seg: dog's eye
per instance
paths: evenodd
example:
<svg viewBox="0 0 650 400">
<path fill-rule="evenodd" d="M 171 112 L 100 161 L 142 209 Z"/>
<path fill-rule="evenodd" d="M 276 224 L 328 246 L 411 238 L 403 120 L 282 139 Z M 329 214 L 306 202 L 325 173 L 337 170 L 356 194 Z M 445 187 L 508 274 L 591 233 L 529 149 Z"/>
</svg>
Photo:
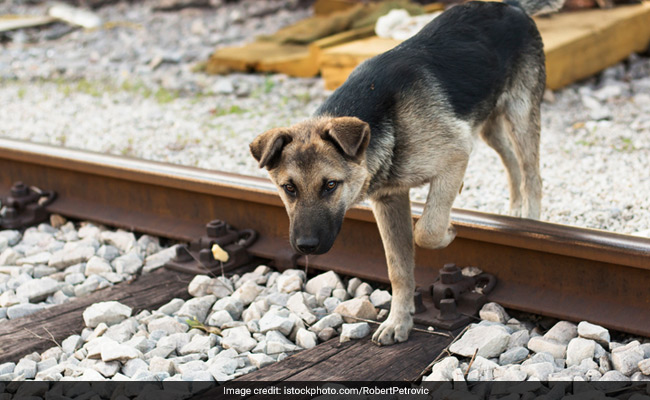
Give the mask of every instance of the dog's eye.
<svg viewBox="0 0 650 400">
<path fill-rule="evenodd" d="M 333 191 L 338 186 L 338 182 L 333 180 L 331 180 L 327 182 L 325 186 L 326 190 L 329 192 Z"/>
<path fill-rule="evenodd" d="M 296 189 L 294 185 L 292 184 L 287 184 L 283 185 L 283 187 L 286 192 L 291 195 L 295 195 L 296 193 Z"/>
</svg>

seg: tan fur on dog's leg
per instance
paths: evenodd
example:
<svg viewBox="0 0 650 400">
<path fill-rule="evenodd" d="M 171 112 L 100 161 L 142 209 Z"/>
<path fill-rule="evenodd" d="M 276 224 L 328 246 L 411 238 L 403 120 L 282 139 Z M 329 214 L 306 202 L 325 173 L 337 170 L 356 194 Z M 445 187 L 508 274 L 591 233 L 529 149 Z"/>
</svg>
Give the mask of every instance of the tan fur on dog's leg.
<svg viewBox="0 0 650 400">
<path fill-rule="evenodd" d="M 406 341 L 413 324 L 413 320 L 411 314 L 415 312 L 413 301 L 415 286 L 413 271 L 414 265 L 413 229 L 409 195 L 408 191 L 401 193 L 385 196 L 373 200 L 373 210 L 383 242 L 387 260 L 389 277 L 392 288 L 392 299 L 390 311 L 387 320 L 382 323 L 374 334 L 372 340 L 379 345 L 388 345 L 398 342 Z"/>
<path fill-rule="evenodd" d="M 456 231 L 450 222 L 450 214 L 453 202 L 462 184 L 468 161 L 469 154 L 457 157 L 455 161 L 448 164 L 448 168 L 440 172 L 437 176 L 432 179 L 424 210 L 422 215 L 415 227 L 415 242 L 422 247 L 432 249 L 440 249 L 449 245 L 456 235 Z"/>
<path fill-rule="evenodd" d="M 520 217 L 522 213 L 522 197 L 521 190 L 522 178 L 518 159 L 513 149 L 513 145 L 509 137 L 512 135 L 507 132 L 511 129 L 510 125 L 501 114 L 501 111 L 495 111 L 483 128 L 480 134 L 483 140 L 498 153 L 507 171 L 510 194 L 510 215 Z"/>
</svg>

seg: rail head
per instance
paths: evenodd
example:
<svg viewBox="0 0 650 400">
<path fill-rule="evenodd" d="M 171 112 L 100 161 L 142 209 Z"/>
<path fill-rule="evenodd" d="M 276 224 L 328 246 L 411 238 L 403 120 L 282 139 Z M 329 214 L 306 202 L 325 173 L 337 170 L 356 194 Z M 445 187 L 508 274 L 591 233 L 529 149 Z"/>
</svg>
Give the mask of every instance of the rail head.
<svg viewBox="0 0 650 400">
<path fill-rule="evenodd" d="M 0 158 L 18 163 L 34 164 L 44 167 L 67 170 L 142 183 L 282 207 L 282 203 L 273 184 L 267 179 L 222 172 L 79 150 L 4 138 L 0 138 Z M 453 209 L 452 220 L 457 229 L 458 237 L 484 242 L 528 249 L 645 269 L 650 269 L 650 239 L 597 230 L 460 209 Z M 369 206 L 362 204 L 350 210 L 345 218 L 375 223 Z M 423 204 L 414 202 L 412 207 L 414 220 L 422 214 Z"/>
</svg>

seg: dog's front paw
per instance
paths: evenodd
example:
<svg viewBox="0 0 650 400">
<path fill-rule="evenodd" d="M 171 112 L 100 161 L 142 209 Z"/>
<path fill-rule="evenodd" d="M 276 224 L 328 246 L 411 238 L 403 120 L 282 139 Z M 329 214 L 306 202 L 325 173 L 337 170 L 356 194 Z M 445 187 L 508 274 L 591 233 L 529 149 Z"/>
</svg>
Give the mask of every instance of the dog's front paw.
<svg viewBox="0 0 650 400">
<path fill-rule="evenodd" d="M 397 315 L 393 313 L 389 314 L 388 318 L 378 327 L 377 331 L 373 334 L 372 341 L 378 345 L 392 345 L 392 344 L 406 341 L 413 326 L 413 320 L 409 312 Z"/>
</svg>

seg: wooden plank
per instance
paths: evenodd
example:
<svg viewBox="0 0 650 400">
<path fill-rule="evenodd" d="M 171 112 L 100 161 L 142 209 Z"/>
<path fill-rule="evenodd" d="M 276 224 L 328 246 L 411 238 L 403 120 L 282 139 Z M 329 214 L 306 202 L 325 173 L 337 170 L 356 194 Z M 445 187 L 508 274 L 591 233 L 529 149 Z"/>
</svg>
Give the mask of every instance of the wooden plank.
<svg viewBox="0 0 650 400">
<path fill-rule="evenodd" d="M 297 381 L 397 381 L 415 381 L 423 369 L 437 357 L 444 348 L 451 342 L 450 338 L 418 332 L 412 332 L 407 342 L 389 346 L 378 346 L 372 343 L 369 336 L 362 340 L 352 341 L 340 344 L 338 336 L 311 349 L 300 352 L 280 362 L 239 378 L 234 381 L 282 381 L 286 380 Z"/>
<path fill-rule="evenodd" d="M 545 45 L 547 72 L 547 86 L 552 89 L 557 89 L 576 81 L 590 76 L 625 59 L 630 53 L 644 51 L 650 44 L 650 1 L 641 4 L 621 6 L 607 10 L 586 10 L 575 12 L 557 14 L 549 18 L 535 18 Z M 365 60 L 395 47 L 401 41 L 371 37 L 328 48 L 323 51 L 320 58 L 320 67 L 327 89 L 334 89 L 342 84 L 356 66 Z"/>
<path fill-rule="evenodd" d="M 627 58 L 631 53 L 645 51 L 650 44 L 650 1 L 639 5 L 621 6 L 607 10 L 594 9 L 577 12 L 559 14 L 550 19 L 538 18 L 536 20 L 545 44 L 547 71 L 547 86 L 552 89 L 557 89 L 576 81 L 590 76 Z"/>
<path fill-rule="evenodd" d="M 257 70 L 282 72 L 294 76 L 307 77 L 316 75 L 318 71 L 318 65 L 310 63 L 309 47 L 304 45 L 281 44 L 270 42 L 254 42 L 241 47 L 222 48 L 214 52 L 206 64 L 206 72 L 216 74 L 238 71 L 248 72 Z"/>
<path fill-rule="evenodd" d="M 141 277 L 131 283 L 124 282 L 73 300 L 67 303 L 49 308 L 24 317 L 6 322 L 0 324 L 0 364 L 11 361 L 15 362 L 23 356 L 32 352 L 40 352 L 54 346 L 51 337 L 59 343 L 64 339 L 73 334 L 78 334 L 85 326 L 81 313 L 89 306 L 97 302 L 114 300 L 133 308 L 133 315 L 144 309 L 155 309 L 176 297 L 186 299 L 190 297 L 187 291 L 187 286 L 192 276 L 169 271 L 163 268 Z"/>
<path fill-rule="evenodd" d="M 10 31 L 12 30 L 42 26 L 50 24 L 56 21 L 56 19 L 48 16 L 12 16 L 6 15 L 4 16 L 0 16 L 0 32 Z"/>
</svg>

